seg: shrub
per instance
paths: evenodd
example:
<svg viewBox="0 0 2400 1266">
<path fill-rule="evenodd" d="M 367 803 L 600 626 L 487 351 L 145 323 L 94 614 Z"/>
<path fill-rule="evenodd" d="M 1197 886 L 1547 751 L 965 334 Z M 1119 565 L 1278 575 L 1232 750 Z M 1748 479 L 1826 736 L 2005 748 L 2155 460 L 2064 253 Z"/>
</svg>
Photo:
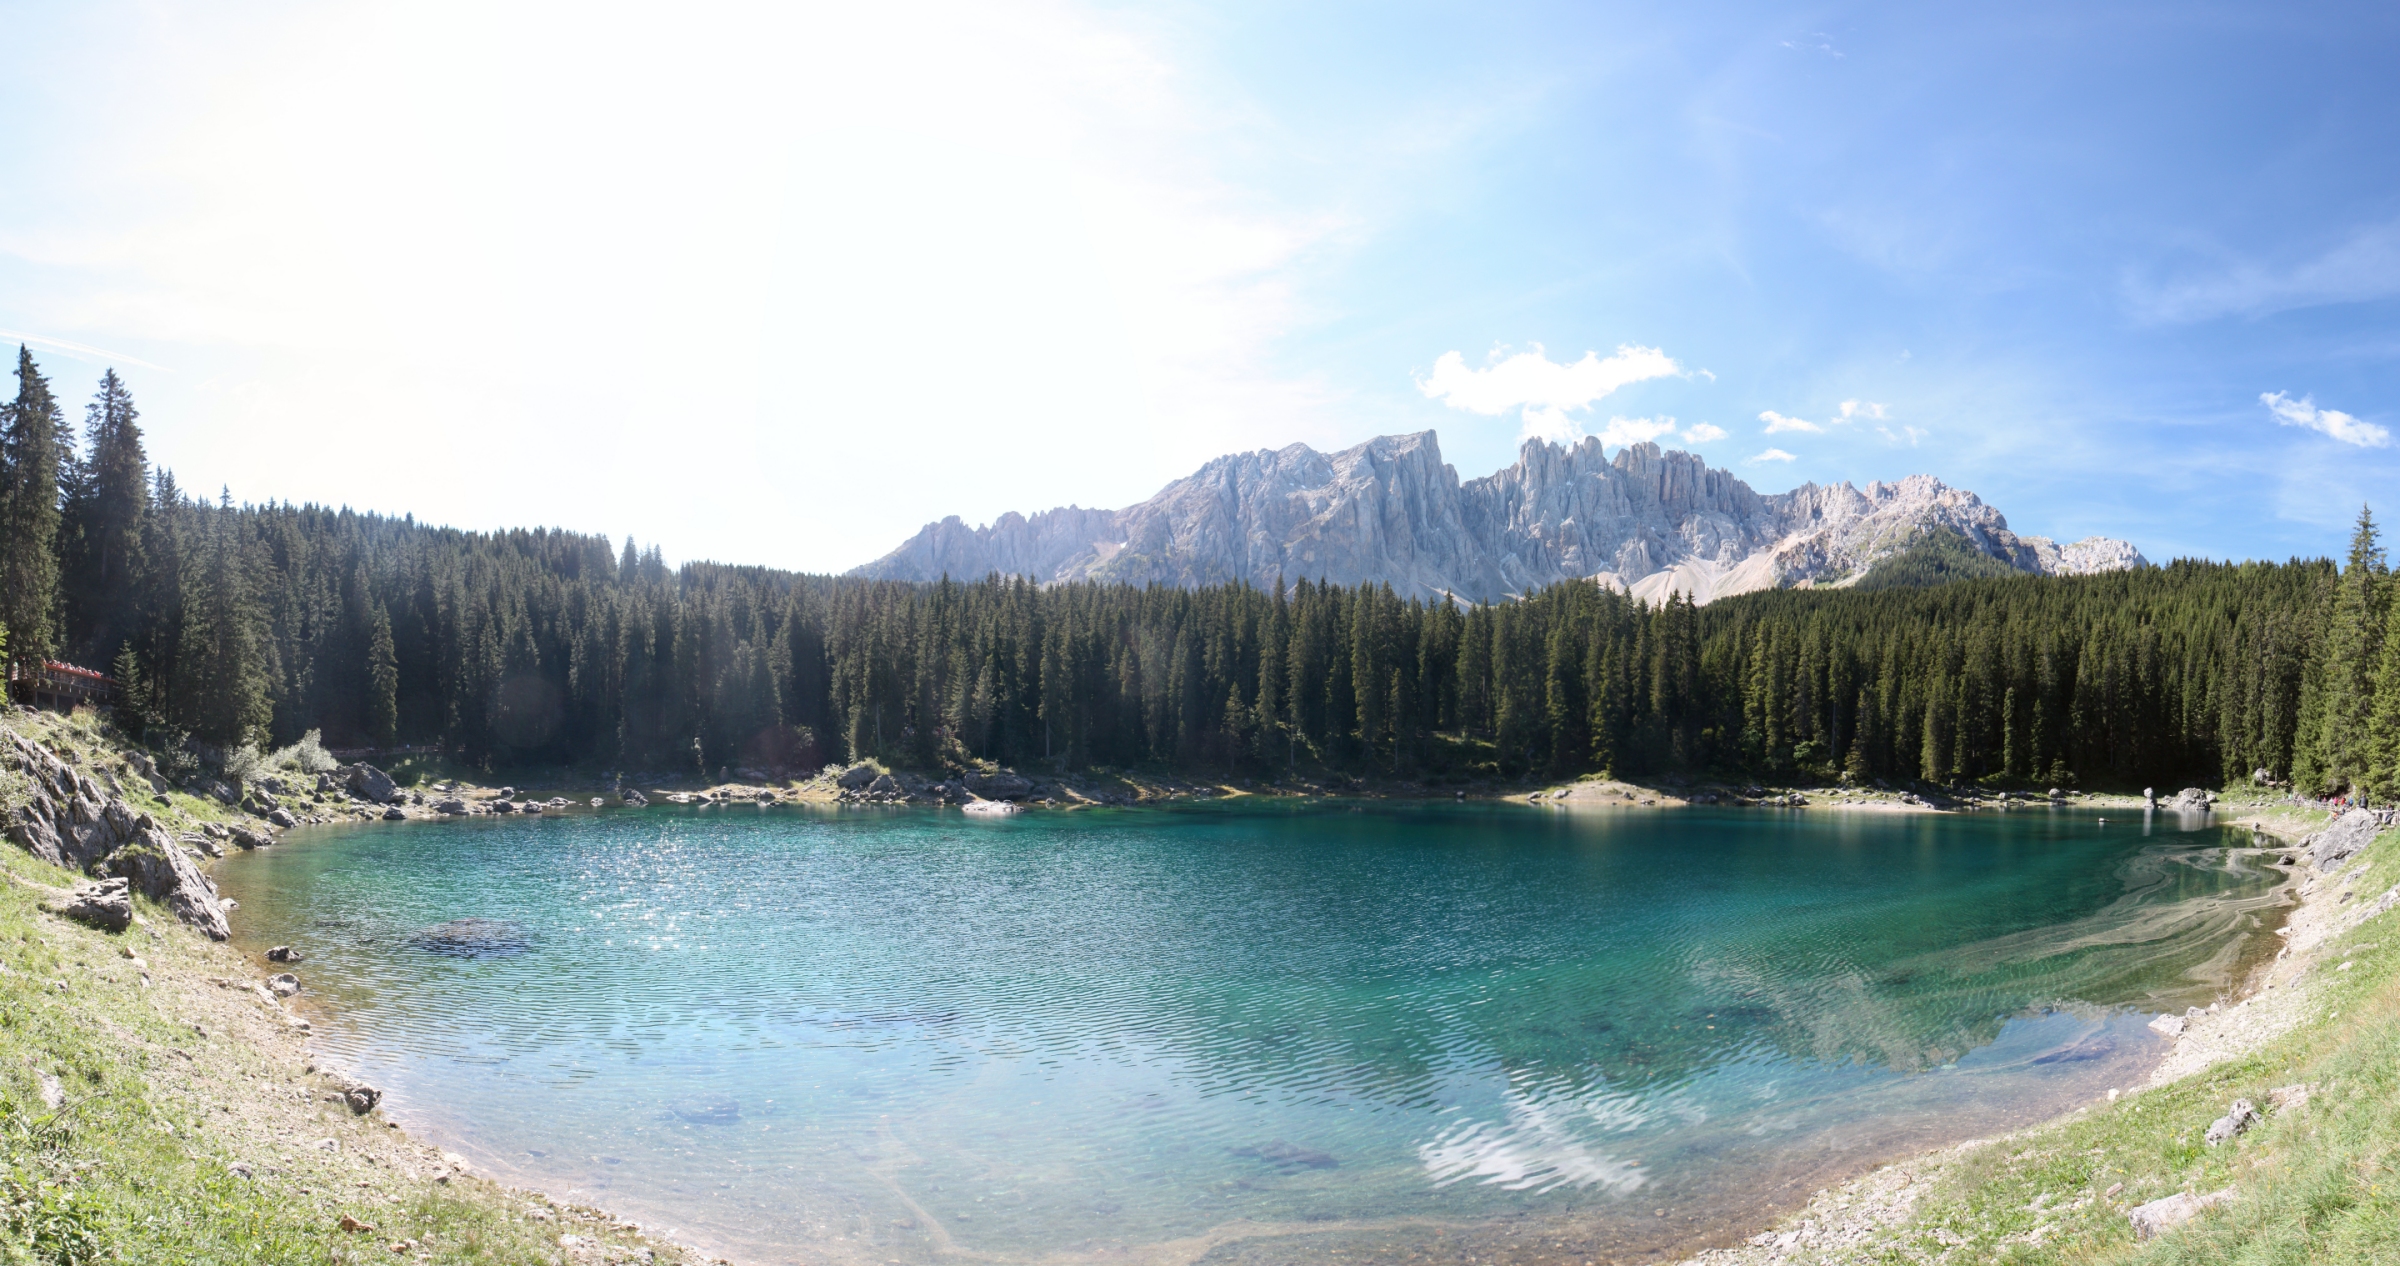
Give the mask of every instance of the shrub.
<svg viewBox="0 0 2400 1266">
<path fill-rule="evenodd" d="M 311 729 L 296 743 L 274 752 L 268 761 L 271 766 L 311 774 L 325 773 L 338 768 L 340 763 L 327 752 L 321 741 L 321 730 Z"/>
<path fill-rule="evenodd" d="M 267 760 L 260 752 L 255 743 L 246 743 L 227 753 L 221 765 L 221 771 L 224 778 L 238 786 L 265 770 Z"/>
</svg>

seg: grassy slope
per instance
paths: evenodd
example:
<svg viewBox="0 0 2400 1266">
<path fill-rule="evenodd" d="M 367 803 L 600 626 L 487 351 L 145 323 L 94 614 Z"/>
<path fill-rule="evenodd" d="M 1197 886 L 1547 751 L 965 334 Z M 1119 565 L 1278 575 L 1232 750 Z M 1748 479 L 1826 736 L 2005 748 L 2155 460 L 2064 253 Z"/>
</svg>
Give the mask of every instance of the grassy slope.
<svg viewBox="0 0 2400 1266">
<path fill-rule="evenodd" d="M 2152 1263 L 2299 1263 L 2400 1261 L 2400 1029 L 2400 910 L 2328 938 L 2311 963 L 2298 964 L 2307 978 L 2301 1025 L 2249 1055 L 1969 1152 L 1947 1168 L 1907 1221 L 1870 1244 L 1825 1258 L 1873 1262 Z M 2234 1202 L 2147 1243 L 2133 1238 L 2125 1210 L 2176 1191 L 2210 1192 L 2231 1186 L 2239 1193 Z M 2400 831 L 2390 831 L 2341 880 L 2320 882 L 2321 900 L 2369 902 L 2400 880 Z M 2205 1147 L 2201 1135 L 2234 1098 L 2248 1098 L 2266 1112 L 2270 1088 L 2297 1084 L 2313 1087 L 2307 1107 L 2275 1115 L 2225 1146 Z M 2252 816 L 2297 835 L 2325 815 L 2272 809 Z M 1790 1260 L 1817 1260 L 1804 1249 Z"/>
<path fill-rule="evenodd" d="M 0 851 L 0 1043 L 0 1262 L 257 1263 L 367 1261 L 470 1263 L 679 1260 L 605 1220 L 476 1180 L 372 1114 L 360 1118 L 329 1098 L 335 1084 L 312 1072 L 293 1016 L 249 987 L 264 973 L 236 950 L 197 938 L 155 905 L 142 907 L 142 923 L 120 935 L 102 933 L 40 912 L 43 890 L 77 878 L 5 846 Z M 97 733 L 18 714 L 6 722 L 106 762 Z M 375 1227 L 373 1232 L 343 1232 L 344 1215 Z M 589 1242 L 562 1249 L 562 1232 Z"/>
</svg>

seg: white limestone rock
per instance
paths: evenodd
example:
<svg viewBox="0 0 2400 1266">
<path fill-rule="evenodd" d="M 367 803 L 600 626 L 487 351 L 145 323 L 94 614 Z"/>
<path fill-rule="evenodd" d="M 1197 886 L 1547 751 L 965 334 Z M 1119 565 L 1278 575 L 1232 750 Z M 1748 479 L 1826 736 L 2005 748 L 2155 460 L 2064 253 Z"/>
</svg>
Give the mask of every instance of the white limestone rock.
<svg viewBox="0 0 2400 1266">
<path fill-rule="evenodd" d="M 1590 578 L 1655 602 L 1677 591 L 1699 602 L 1764 588 L 1846 584 L 1934 529 L 1953 530 L 1986 554 L 2028 573 L 2083 574 L 2146 565 L 2130 543 L 2094 537 L 2067 546 L 2013 533 L 1998 510 L 1927 475 L 1865 487 L 1808 485 L 1767 496 L 1693 455 L 1642 442 L 1608 457 L 1595 437 L 1569 447 L 1528 440 L 1516 463 L 1490 476 L 1461 482 L 1430 432 L 1379 438 L 1330 455 L 1300 445 L 1221 457 L 1138 505 L 1114 512 L 1069 506 L 1026 517 L 1012 513 L 978 529 L 953 517 L 928 526 L 895 551 L 852 574 L 893 579 L 979 578 L 996 572 L 1051 583 L 1086 579 L 1189 586 L 1241 580 L 1268 587 L 1278 578 L 1389 582 L 1407 596 L 1495 600 L 1570 578 Z"/>
</svg>

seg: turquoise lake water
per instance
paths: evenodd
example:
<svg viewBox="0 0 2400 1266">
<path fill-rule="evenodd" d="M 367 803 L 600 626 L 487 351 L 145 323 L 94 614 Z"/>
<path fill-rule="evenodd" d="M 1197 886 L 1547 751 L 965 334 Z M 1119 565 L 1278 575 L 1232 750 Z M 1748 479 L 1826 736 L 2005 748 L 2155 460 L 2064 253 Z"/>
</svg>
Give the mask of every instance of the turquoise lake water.
<svg viewBox="0 0 2400 1266">
<path fill-rule="evenodd" d="M 1862 1164 L 2036 1120 L 2138 1080 L 2161 1049 L 2146 1016 L 2222 996 L 2280 899 L 2242 832 L 2055 810 L 1932 816 L 1809 810 L 1562 811 L 1513 805 L 1245 803 L 978 818 L 927 809 L 682 808 L 310 829 L 218 868 L 245 948 L 293 943 L 322 1053 L 386 1089 L 393 1116 L 497 1176 L 598 1205 L 753 1262 L 1352 1261 L 1637 1261 L 1724 1237 Z"/>
</svg>

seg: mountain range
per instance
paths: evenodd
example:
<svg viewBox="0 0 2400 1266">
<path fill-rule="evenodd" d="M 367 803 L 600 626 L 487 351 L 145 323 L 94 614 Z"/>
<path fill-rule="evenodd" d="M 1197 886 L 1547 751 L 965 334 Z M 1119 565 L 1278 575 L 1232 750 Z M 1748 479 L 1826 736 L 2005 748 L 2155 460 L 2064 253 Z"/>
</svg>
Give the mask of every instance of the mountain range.
<svg viewBox="0 0 2400 1266">
<path fill-rule="evenodd" d="M 1876 562 L 1946 529 L 1986 555 L 2030 574 L 2085 574 L 2147 565 L 2131 543 L 2094 536 L 2068 545 L 2011 531 L 1999 510 L 1927 474 L 1856 486 L 1804 484 L 1786 493 L 1764 495 L 1693 454 L 1638 442 L 1608 458 L 1596 437 L 1567 446 L 1529 439 L 1514 465 L 1462 483 L 1428 431 L 1377 438 L 1328 455 L 1301 444 L 1219 457 L 1140 504 L 1117 510 L 1063 507 L 970 528 L 955 515 L 928 525 L 897 549 L 851 574 L 910 581 L 1022 574 L 1044 583 L 1091 580 L 1195 586 L 1245 580 L 1264 588 L 1279 579 L 1390 583 L 1404 595 L 1494 601 L 1570 578 L 1591 579 L 1653 601 L 1677 591 L 1698 602 L 1759 589 L 1854 583 Z"/>
</svg>

